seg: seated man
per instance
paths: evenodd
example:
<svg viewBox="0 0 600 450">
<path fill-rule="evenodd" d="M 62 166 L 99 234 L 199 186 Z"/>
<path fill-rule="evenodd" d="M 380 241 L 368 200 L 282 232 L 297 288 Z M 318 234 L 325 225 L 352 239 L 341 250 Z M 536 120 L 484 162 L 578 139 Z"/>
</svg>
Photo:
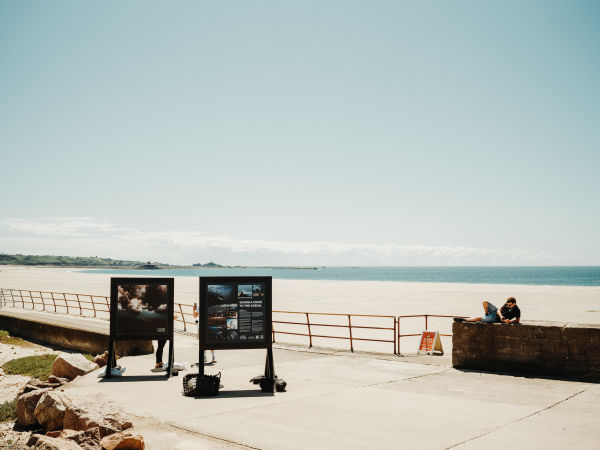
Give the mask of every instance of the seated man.
<svg viewBox="0 0 600 450">
<path fill-rule="evenodd" d="M 520 310 L 516 304 L 516 299 L 513 297 L 509 297 L 506 301 L 505 305 L 500 309 L 499 316 L 501 322 L 506 323 L 520 323 L 520 314 L 521 316 Z"/>
<path fill-rule="evenodd" d="M 482 303 L 485 315 L 482 317 L 476 317 L 472 318 L 464 319 L 464 321 L 469 322 L 480 322 L 478 321 L 490 323 L 499 322 L 499 318 L 497 312 L 497 307 L 491 303 L 484 300 Z"/>
</svg>

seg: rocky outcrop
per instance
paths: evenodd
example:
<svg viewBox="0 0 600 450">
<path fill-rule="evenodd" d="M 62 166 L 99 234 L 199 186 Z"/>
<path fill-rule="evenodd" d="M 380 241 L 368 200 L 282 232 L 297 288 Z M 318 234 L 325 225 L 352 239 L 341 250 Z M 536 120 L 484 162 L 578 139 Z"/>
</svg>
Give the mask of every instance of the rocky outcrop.
<svg viewBox="0 0 600 450">
<path fill-rule="evenodd" d="M 33 434 L 27 443 L 27 446 L 35 449 L 48 450 L 82 450 L 82 448 L 76 443 L 72 441 L 60 438 L 56 438 L 44 435 Z"/>
<path fill-rule="evenodd" d="M 85 450 L 97 450 L 100 446 L 100 442 L 101 440 L 99 428 L 95 427 L 85 431 L 78 431 L 67 429 L 59 431 L 54 431 L 47 433 L 47 436 L 65 439 L 74 442 Z"/>
<path fill-rule="evenodd" d="M 144 438 L 140 435 L 135 435 L 129 432 L 121 432 L 104 437 L 101 442 L 102 449 L 107 450 L 143 450 L 145 447 Z"/>
<path fill-rule="evenodd" d="M 45 393 L 51 391 L 51 388 L 45 388 L 43 389 L 38 389 L 25 393 L 18 398 L 16 405 L 17 423 L 22 426 L 28 426 L 35 425 L 38 423 L 34 414 L 38 402 Z"/>
<path fill-rule="evenodd" d="M 98 427 L 102 437 L 130 428 L 132 424 L 128 417 L 120 411 L 119 407 L 104 394 L 97 394 L 90 398 L 73 400 L 73 403 L 66 408 L 63 428 L 82 431 Z"/>
<path fill-rule="evenodd" d="M 100 367 L 102 367 L 106 366 L 108 357 L 108 351 L 106 351 L 102 354 L 96 355 L 96 356 L 93 361 L 96 364 Z"/>
<path fill-rule="evenodd" d="M 48 383 L 50 383 L 62 385 L 67 383 L 70 381 L 66 378 L 64 378 L 53 376 L 55 375 L 50 375 L 48 378 Z"/>
<path fill-rule="evenodd" d="M 63 393 L 56 391 L 48 391 L 39 400 L 35 408 L 34 413 L 37 422 L 41 425 L 48 431 L 59 430 L 63 428 L 65 412 L 67 405 L 71 404 L 71 400 Z"/>
<path fill-rule="evenodd" d="M 96 364 L 89 361 L 82 355 L 77 353 L 72 354 L 66 353 L 60 353 L 52 365 L 52 374 L 57 377 L 65 378 L 72 380 L 78 376 L 84 375 L 94 370 L 98 367 Z"/>
<path fill-rule="evenodd" d="M 19 391 L 17 395 L 21 395 L 38 389 L 49 388 L 55 388 L 60 386 L 61 384 L 56 383 L 48 381 L 47 382 L 41 381 L 36 378 L 30 378 L 26 385 Z"/>
</svg>

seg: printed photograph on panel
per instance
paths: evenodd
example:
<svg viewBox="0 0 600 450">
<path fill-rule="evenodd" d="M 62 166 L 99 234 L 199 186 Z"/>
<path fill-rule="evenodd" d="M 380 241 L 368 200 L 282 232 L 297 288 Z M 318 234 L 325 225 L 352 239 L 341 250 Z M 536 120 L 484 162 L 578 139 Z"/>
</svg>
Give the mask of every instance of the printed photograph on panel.
<svg viewBox="0 0 600 450">
<path fill-rule="evenodd" d="M 252 297 L 253 293 L 252 292 L 252 285 L 238 285 L 238 298 L 247 298 Z"/>
<path fill-rule="evenodd" d="M 208 306 L 216 305 L 220 305 L 230 303 L 235 303 L 237 300 L 237 293 L 236 286 L 232 285 L 207 285 L 207 294 Z"/>
<path fill-rule="evenodd" d="M 142 285 L 136 284 L 124 284 L 118 286 L 118 296 L 116 320 L 116 333 L 121 335 L 126 334 L 135 335 L 148 334 L 167 333 L 169 323 L 167 285 L 153 284 Z"/>
</svg>

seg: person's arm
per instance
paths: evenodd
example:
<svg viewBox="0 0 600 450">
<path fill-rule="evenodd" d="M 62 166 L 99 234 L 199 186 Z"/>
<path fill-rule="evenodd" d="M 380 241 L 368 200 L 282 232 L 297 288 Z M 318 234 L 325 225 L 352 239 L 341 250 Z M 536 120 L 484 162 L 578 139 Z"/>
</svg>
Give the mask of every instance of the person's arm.
<svg viewBox="0 0 600 450">
<path fill-rule="evenodd" d="M 497 313 L 501 322 L 506 323 L 507 323 L 507 322 L 503 315 L 502 314 L 502 308 L 500 308 Z"/>
</svg>

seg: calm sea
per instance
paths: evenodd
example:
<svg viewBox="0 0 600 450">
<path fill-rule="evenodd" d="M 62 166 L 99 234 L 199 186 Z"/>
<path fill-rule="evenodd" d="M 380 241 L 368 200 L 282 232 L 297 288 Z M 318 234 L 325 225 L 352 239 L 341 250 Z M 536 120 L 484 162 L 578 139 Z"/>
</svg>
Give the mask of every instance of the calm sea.
<svg viewBox="0 0 600 450">
<path fill-rule="evenodd" d="M 512 284 L 531 285 L 586 286 L 600 286 L 600 266 L 576 267 L 319 267 L 315 269 L 259 268 L 202 268 L 180 269 L 139 270 L 99 269 L 82 270 L 88 273 L 98 273 L 115 275 L 171 277 L 180 276 L 200 277 L 205 276 L 271 276 L 275 279 L 310 280 L 378 281 L 427 282 L 450 283 Z"/>
</svg>

